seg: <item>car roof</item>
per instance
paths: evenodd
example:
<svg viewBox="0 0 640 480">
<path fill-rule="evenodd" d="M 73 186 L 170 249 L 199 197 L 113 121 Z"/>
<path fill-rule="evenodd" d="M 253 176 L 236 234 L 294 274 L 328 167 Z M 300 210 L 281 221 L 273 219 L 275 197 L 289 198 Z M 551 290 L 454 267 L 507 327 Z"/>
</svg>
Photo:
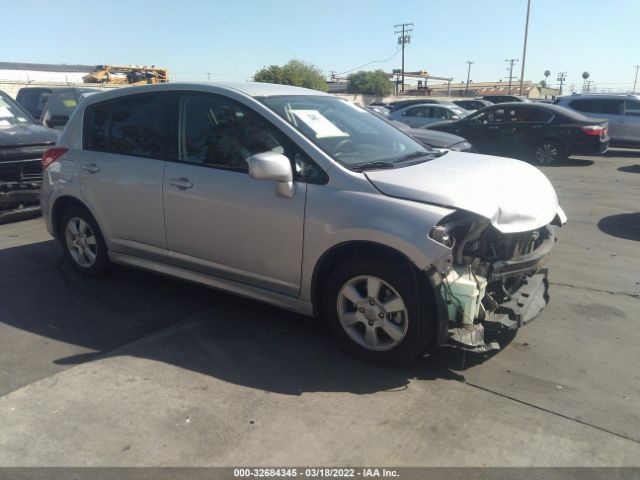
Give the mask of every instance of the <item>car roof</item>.
<svg viewBox="0 0 640 480">
<path fill-rule="evenodd" d="M 239 92 L 251 97 L 262 97 L 292 95 L 297 95 L 332 96 L 316 90 L 286 85 L 251 82 L 230 82 L 226 83 L 202 82 L 172 82 L 166 83 L 115 88 L 87 98 L 93 99 L 90 103 L 141 93 L 156 91 L 160 92 L 165 91 L 174 91 L 187 90 L 195 88 L 201 91 L 211 88 L 212 93 L 223 91 L 235 92 Z"/>
<path fill-rule="evenodd" d="M 557 100 L 560 101 L 569 101 L 581 99 L 614 99 L 616 100 L 629 98 L 637 100 L 640 100 L 640 95 L 628 94 L 590 94 L 586 95 L 576 94 L 559 97 Z"/>
<path fill-rule="evenodd" d="M 478 111 L 479 112 L 488 111 L 486 110 L 501 108 L 510 108 L 508 107 L 542 110 L 558 115 L 571 118 L 571 119 L 583 121 L 588 120 L 594 120 L 591 118 L 586 116 L 581 113 L 564 106 L 544 103 L 524 102 L 506 102 L 488 106 Z"/>
</svg>

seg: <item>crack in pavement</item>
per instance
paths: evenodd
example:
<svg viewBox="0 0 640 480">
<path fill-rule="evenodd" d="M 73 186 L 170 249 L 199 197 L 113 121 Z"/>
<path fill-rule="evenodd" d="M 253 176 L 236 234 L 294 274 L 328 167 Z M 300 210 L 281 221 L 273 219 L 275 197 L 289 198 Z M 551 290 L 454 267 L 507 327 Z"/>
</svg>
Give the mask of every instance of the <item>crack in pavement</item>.
<svg viewBox="0 0 640 480">
<path fill-rule="evenodd" d="M 590 423 L 566 415 L 517 398 L 491 389 L 477 384 L 464 381 L 459 382 L 483 391 L 514 401 L 520 404 L 528 406 L 537 410 L 542 411 L 561 418 L 601 431 L 632 442 L 640 445 L 640 440 Z"/>
<path fill-rule="evenodd" d="M 612 295 L 619 295 L 626 296 L 637 299 L 640 299 L 640 292 L 635 294 L 629 292 L 621 291 L 606 290 L 583 286 L 579 286 L 565 283 L 555 282 L 550 281 L 549 284 L 551 285 L 562 286 L 571 288 L 580 289 L 602 293 L 606 293 Z"/>
</svg>

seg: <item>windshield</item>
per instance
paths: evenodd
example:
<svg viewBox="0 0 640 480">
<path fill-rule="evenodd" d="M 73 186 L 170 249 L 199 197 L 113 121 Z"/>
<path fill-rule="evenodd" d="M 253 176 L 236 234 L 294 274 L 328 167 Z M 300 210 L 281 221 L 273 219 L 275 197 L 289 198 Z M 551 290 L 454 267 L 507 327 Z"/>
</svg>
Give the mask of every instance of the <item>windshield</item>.
<svg viewBox="0 0 640 480">
<path fill-rule="evenodd" d="M 328 96 L 278 96 L 259 98 L 260 101 L 292 125 L 325 152 L 347 168 L 358 169 L 364 166 L 375 168 L 391 167 L 410 158 L 414 163 L 438 153 L 422 145 L 375 115 L 342 99 Z"/>
<path fill-rule="evenodd" d="M 32 121 L 27 113 L 19 105 L 3 96 L 0 96 L 0 127 L 14 125 L 32 123 Z"/>
<path fill-rule="evenodd" d="M 469 115 L 471 112 L 463 108 L 459 107 L 451 107 L 451 110 L 461 117 L 462 118 L 463 118 Z"/>
</svg>

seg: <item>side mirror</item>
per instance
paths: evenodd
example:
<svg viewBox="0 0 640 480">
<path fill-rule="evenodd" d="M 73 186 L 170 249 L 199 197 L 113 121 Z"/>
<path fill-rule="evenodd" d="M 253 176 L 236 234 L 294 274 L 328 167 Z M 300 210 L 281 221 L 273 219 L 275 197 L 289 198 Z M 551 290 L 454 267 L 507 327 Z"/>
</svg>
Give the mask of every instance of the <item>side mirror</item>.
<svg viewBox="0 0 640 480">
<path fill-rule="evenodd" d="M 269 180 L 277 182 L 276 187 L 276 195 L 286 198 L 292 198 L 295 192 L 293 181 L 293 174 L 290 160 L 284 154 L 273 152 L 266 152 L 252 155 L 248 160 L 249 170 L 249 174 L 252 178 L 260 180 Z"/>
</svg>

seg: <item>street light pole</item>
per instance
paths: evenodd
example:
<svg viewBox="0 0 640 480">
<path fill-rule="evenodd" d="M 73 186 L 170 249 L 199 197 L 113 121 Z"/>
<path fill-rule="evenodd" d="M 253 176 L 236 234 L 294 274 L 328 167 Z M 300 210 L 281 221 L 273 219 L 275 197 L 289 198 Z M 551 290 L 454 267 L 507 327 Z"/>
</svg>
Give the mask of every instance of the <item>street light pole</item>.
<svg viewBox="0 0 640 480">
<path fill-rule="evenodd" d="M 527 0 L 527 10 L 525 27 L 525 31 L 523 51 L 523 57 L 521 69 L 520 84 L 519 94 L 522 95 L 523 93 L 523 83 L 525 68 L 526 56 L 527 42 L 528 32 L 529 20 L 530 8 L 531 0 Z"/>
<path fill-rule="evenodd" d="M 466 62 L 468 65 L 468 72 L 466 84 L 465 93 L 465 97 L 469 96 L 468 95 L 468 91 L 470 78 L 470 71 L 471 65 L 475 62 L 471 61 L 466 61 Z"/>
<path fill-rule="evenodd" d="M 636 69 L 636 73 L 635 76 L 633 89 L 632 93 L 635 94 L 636 89 L 636 85 L 638 76 L 638 70 L 640 67 L 640 65 L 637 65 L 633 67 Z"/>
</svg>

